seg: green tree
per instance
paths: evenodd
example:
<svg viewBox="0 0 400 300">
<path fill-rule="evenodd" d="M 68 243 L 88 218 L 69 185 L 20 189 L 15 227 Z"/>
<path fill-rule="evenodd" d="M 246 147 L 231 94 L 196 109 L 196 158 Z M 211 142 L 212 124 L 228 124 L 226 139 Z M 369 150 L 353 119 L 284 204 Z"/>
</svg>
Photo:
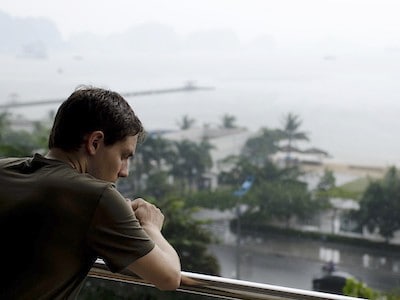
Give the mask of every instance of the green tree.
<svg viewBox="0 0 400 300">
<path fill-rule="evenodd" d="M 188 184 L 196 183 L 196 179 L 208 169 L 212 164 L 210 153 L 212 146 L 207 140 L 203 140 L 199 143 L 195 143 L 187 140 L 173 143 L 159 136 L 149 136 L 137 152 L 143 155 L 142 160 L 145 161 L 147 175 L 145 182 L 142 196 L 152 202 L 157 204 L 163 212 L 166 220 L 164 225 L 163 232 L 165 236 L 177 250 L 181 258 L 182 266 L 185 271 L 190 271 L 211 274 L 219 274 L 219 268 L 216 259 L 207 252 L 208 245 L 212 240 L 212 234 L 203 228 L 203 222 L 194 219 L 192 215 L 194 208 L 190 208 L 180 197 L 181 191 L 176 189 L 169 179 L 171 175 L 179 177 L 188 177 Z M 192 173 L 188 172 L 192 169 Z"/>
<path fill-rule="evenodd" d="M 173 178 L 173 180 L 180 188 L 181 192 L 188 191 L 192 191 L 204 188 L 205 175 L 213 165 L 212 157 L 210 152 L 214 147 L 205 139 L 198 143 L 193 142 L 189 140 L 175 141 L 175 142 L 168 140 L 157 134 L 152 134 L 147 137 L 143 143 L 139 145 L 134 159 L 131 165 L 130 177 L 125 181 L 124 185 L 137 192 L 141 192 L 146 189 L 147 184 L 156 187 L 153 183 L 157 182 L 159 176 L 163 176 L 167 178 Z"/>
<path fill-rule="evenodd" d="M 190 207 L 197 207 L 222 210 L 234 208 L 237 202 L 237 197 L 234 197 L 233 194 L 234 190 L 231 188 L 227 189 L 221 188 L 212 191 L 206 190 L 199 191 L 190 195 L 185 198 L 185 204 Z"/>
<path fill-rule="evenodd" d="M 6 113 L 0 114 L 0 156 L 15 156 L 13 157 L 29 156 L 36 152 L 44 152 L 47 147 L 47 143 L 50 127 L 47 120 L 33 122 L 31 131 L 13 129 L 11 125 L 11 120 L 12 116 Z"/>
<path fill-rule="evenodd" d="M 278 129 L 273 130 L 266 128 L 262 128 L 260 132 L 257 136 L 249 138 L 246 142 L 241 152 L 244 158 L 248 159 L 252 163 L 257 166 L 262 166 L 270 159 L 270 155 L 275 153 L 280 149 L 278 144 L 281 137 L 281 133 Z"/>
<path fill-rule="evenodd" d="M 186 205 L 185 200 L 174 197 L 171 197 L 157 202 L 166 217 L 166 221 L 163 230 L 164 235 L 176 249 L 181 259 L 182 269 L 186 271 L 194 272 L 213 275 L 219 275 L 220 269 L 219 265 L 215 257 L 208 252 L 208 245 L 214 241 L 213 236 L 204 226 L 204 221 L 193 219 L 192 214 L 197 210 L 194 208 L 190 208 Z"/>
<path fill-rule="evenodd" d="M 301 219 L 305 219 L 313 214 L 315 210 L 315 206 L 310 194 L 305 183 L 295 180 L 277 180 L 273 181 L 265 181 L 261 184 L 254 186 L 253 190 L 249 192 L 249 197 L 253 197 L 253 199 L 257 199 L 258 209 L 255 214 L 258 219 L 267 220 L 276 220 L 281 221 L 289 228 L 294 217 Z"/>
<path fill-rule="evenodd" d="M 324 169 L 324 172 L 319 181 L 317 185 L 317 190 L 322 191 L 328 191 L 336 186 L 336 179 L 332 171 L 327 169 Z"/>
<path fill-rule="evenodd" d="M 131 190 L 138 194 L 142 193 L 148 183 L 148 179 L 154 172 L 155 175 L 151 177 L 150 181 L 155 180 L 159 173 L 168 172 L 171 168 L 171 162 L 175 159 L 175 154 L 172 142 L 164 138 L 158 134 L 148 134 L 142 142 L 138 144 L 135 156 L 131 161 L 130 166 L 130 174 L 127 179 L 118 181 L 121 190 L 127 191 Z"/>
<path fill-rule="evenodd" d="M 335 176 L 331 170 L 325 169 L 324 172 L 320 178 L 315 190 L 314 189 L 314 194 L 316 199 L 322 203 L 320 204 L 326 207 L 329 205 L 329 200 L 330 198 L 335 196 L 336 180 Z"/>
<path fill-rule="evenodd" d="M 176 142 L 175 143 L 176 150 L 171 172 L 174 177 L 180 184 L 181 190 L 182 192 L 186 190 L 191 191 L 202 188 L 204 176 L 213 165 L 212 157 L 210 152 L 213 147 L 208 141 L 207 139 L 203 139 L 200 143 L 196 143 L 189 140 L 184 140 Z"/>
<path fill-rule="evenodd" d="M 347 280 L 346 278 L 346 283 L 343 289 L 343 294 L 347 296 L 355 297 L 359 297 L 365 299 L 369 299 L 373 300 L 378 299 L 383 299 L 378 292 L 375 291 L 364 284 L 364 283 L 354 279 L 350 278 L 348 278 Z"/>
<path fill-rule="evenodd" d="M 372 232 L 376 229 L 378 229 L 381 236 L 385 238 L 387 242 L 393 237 L 394 232 L 400 228 L 400 178 L 398 170 L 394 167 L 391 167 L 387 172 L 382 180 L 371 182 L 362 196 L 360 203 L 360 209 L 354 214 L 362 226 L 367 226 L 368 230 Z"/>
<path fill-rule="evenodd" d="M 165 197 L 166 195 L 170 195 L 174 191 L 173 187 L 168 181 L 168 173 L 163 171 L 159 171 L 157 172 L 151 172 L 147 178 L 146 181 L 146 186 L 144 190 L 144 193 L 148 195 L 156 198 Z"/>
<path fill-rule="evenodd" d="M 218 175 L 218 184 L 220 185 L 231 186 L 232 188 L 238 186 L 249 174 L 253 174 L 258 168 L 253 164 L 246 157 L 242 156 L 231 155 L 218 162 L 220 166 L 225 166 L 226 171 L 224 170 L 220 171 Z"/>
<path fill-rule="evenodd" d="M 233 167 L 228 171 L 219 173 L 219 183 L 230 186 L 232 194 L 234 188 L 237 188 L 249 175 L 255 178 L 252 189 L 242 197 L 241 202 L 247 205 L 248 209 L 245 218 L 248 220 L 266 222 L 276 220 L 284 222 L 288 228 L 291 222 L 294 218 L 305 219 L 313 215 L 320 207 L 318 202 L 311 197 L 307 184 L 298 179 L 302 173 L 298 167 L 283 168 L 278 168 L 273 162 L 268 160 L 262 165 L 254 164 L 247 158 L 243 156 L 230 157 L 230 163 L 233 163 Z M 219 200 L 225 209 L 230 204 L 232 208 L 236 203 L 231 195 L 227 200 Z"/>
<path fill-rule="evenodd" d="M 144 165 L 145 171 L 150 172 L 154 170 L 160 171 L 162 167 L 169 165 L 174 159 L 174 151 L 172 142 L 164 138 L 158 134 L 149 134 L 142 143 L 138 146 L 137 153 L 141 153 L 141 159 Z"/>
<path fill-rule="evenodd" d="M 313 195 L 315 199 L 315 205 L 316 205 L 315 209 L 322 209 L 320 210 L 331 208 L 333 212 L 331 219 L 332 228 L 331 229 L 332 234 L 335 234 L 334 221 L 337 216 L 337 209 L 332 206 L 329 200 L 337 195 L 336 182 L 336 178 L 331 170 L 325 169 L 324 172 L 320 178 L 318 183 L 314 191 L 313 190 Z"/>
<path fill-rule="evenodd" d="M 10 130 L 9 117 L 9 115 L 8 114 L 3 112 L 3 113 L 0 114 L 0 141 L 3 141 L 4 137 L 4 133 Z"/>
</svg>

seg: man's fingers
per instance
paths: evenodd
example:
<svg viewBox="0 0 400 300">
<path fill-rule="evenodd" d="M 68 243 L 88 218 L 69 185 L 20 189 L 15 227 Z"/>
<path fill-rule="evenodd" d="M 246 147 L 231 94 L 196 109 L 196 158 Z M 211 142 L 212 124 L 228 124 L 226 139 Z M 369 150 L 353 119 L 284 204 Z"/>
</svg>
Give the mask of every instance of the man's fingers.
<svg viewBox="0 0 400 300">
<path fill-rule="evenodd" d="M 139 205 L 139 201 L 138 200 L 140 199 L 133 199 L 135 200 L 131 201 L 131 206 L 133 210 L 136 210 L 137 209 Z"/>
<path fill-rule="evenodd" d="M 137 198 L 132 201 L 131 202 L 131 206 L 134 211 L 141 205 L 147 202 L 141 198 Z"/>
</svg>

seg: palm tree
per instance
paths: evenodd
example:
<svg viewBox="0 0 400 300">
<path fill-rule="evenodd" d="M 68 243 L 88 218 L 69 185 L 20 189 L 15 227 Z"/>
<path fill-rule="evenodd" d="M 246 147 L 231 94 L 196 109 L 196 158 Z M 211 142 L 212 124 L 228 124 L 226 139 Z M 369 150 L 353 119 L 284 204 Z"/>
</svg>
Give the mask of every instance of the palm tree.
<svg viewBox="0 0 400 300">
<path fill-rule="evenodd" d="M 237 128 L 236 124 L 236 117 L 232 115 L 226 114 L 222 116 L 222 123 L 221 127 L 227 129 Z"/>
<path fill-rule="evenodd" d="M 171 141 L 167 140 L 157 133 L 149 133 L 146 137 L 142 144 L 139 145 L 137 151 L 136 155 L 139 155 L 144 167 L 145 172 L 149 173 L 155 171 L 160 171 L 164 168 L 167 167 L 174 158 L 174 150 Z"/>
<path fill-rule="evenodd" d="M 283 118 L 283 123 L 282 138 L 287 140 L 287 144 L 284 148 L 286 153 L 286 165 L 290 164 L 291 156 L 291 152 L 295 149 L 293 144 L 298 140 L 302 140 L 309 141 L 308 134 L 302 131 L 299 131 L 302 121 L 299 116 L 291 113 L 289 113 Z"/>
<path fill-rule="evenodd" d="M 174 151 L 171 142 L 157 134 L 148 134 L 143 143 L 139 144 L 134 158 L 131 163 L 131 171 L 126 184 L 130 185 L 125 188 L 128 192 L 133 190 L 138 193 L 142 192 L 148 178 L 153 174 L 162 172 L 165 169 L 169 169 L 174 156 Z M 121 189 L 123 180 L 121 180 L 120 183 Z"/>
<path fill-rule="evenodd" d="M 184 115 L 181 120 L 177 122 L 180 129 L 182 130 L 186 130 L 192 128 L 192 127 L 196 121 L 188 116 L 189 115 Z"/>
<path fill-rule="evenodd" d="M 172 164 L 172 173 L 176 179 L 180 180 L 182 192 L 188 187 L 190 191 L 201 186 L 201 183 L 205 173 L 212 167 L 212 160 L 210 151 L 213 147 L 206 139 L 198 143 L 187 140 L 183 140 L 181 141 L 175 142 L 176 152 L 176 158 Z"/>
</svg>

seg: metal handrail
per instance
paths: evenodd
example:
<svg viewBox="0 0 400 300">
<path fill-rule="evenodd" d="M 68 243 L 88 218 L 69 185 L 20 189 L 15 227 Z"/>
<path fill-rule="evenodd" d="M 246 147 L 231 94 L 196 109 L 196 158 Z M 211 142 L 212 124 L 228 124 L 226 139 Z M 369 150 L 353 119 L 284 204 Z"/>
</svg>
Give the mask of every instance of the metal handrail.
<svg viewBox="0 0 400 300">
<path fill-rule="evenodd" d="M 182 279 L 181 284 L 177 291 L 208 296 L 217 298 L 230 299 L 259 300 L 355 300 L 360 298 L 351 297 L 320 292 L 311 291 L 299 289 L 259 283 L 241 280 L 230 279 L 222 277 L 186 272 L 182 272 Z M 151 286 L 155 287 L 132 273 L 113 273 L 109 271 L 103 260 L 97 260 L 95 264 L 89 272 L 90 277 L 105 279 L 132 284 Z"/>
</svg>

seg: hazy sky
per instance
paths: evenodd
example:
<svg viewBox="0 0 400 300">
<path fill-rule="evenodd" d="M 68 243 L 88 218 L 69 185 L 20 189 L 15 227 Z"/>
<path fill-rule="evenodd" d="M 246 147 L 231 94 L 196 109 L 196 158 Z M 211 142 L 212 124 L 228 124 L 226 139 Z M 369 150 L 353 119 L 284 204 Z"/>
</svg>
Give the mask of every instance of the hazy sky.
<svg viewBox="0 0 400 300">
<path fill-rule="evenodd" d="M 197 56 L 173 54 L 157 58 L 151 51 L 145 60 L 141 55 L 128 52 L 131 56 L 127 59 L 116 55 L 97 59 L 85 55 L 83 60 L 72 60 L 52 52 L 48 60 L 23 60 L 8 56 L 1 57 L 0 82 L 0 102 L 9 100 L 9 96 L 16 92 L 21 100 L 58 98 L 66 95 L 79 84 L 86 83 L 112 88 L 121 92 L 178 86 L 187 80 L 194 80 L 201 85 L 217 86 L 215 92 L 190 94 L 191 105 L 187 105 L 188 94 L 177 94 L 134 100 L 146 123 L 155 128 L 175 128 L 177 119 L 186 114 L 204 123 L 218 122 L 218 118 L 226 112 L 238 117 L 238 123 L 253 128 L 277 126 L 283 114 L 290 111 L 300 115 L 308 132 L 312 132 L 312 140 L 315 146 L 326 150 L 338 159 L 399 164 L 400 143 L 398 137 L 400 103 L 398 98 L 400 87 L 398 83 L 400 76 L 400 0 L 197 0 L 111 0 L 0 0 L 0 11 L 16 17 L 44 17 L 53 21 L 65 39 L 84 31 L 106 36 L 112 33 L 122 33 L 131 27 L 145 23 L 158 23 L 169 26 L 179 35 L 185 35 L 196 31 L 233 30 L 244 44 L 261 35 L 271 36 L 275 47 L 264 48 L 258 43 L 245 44 L 261 48 L 260 52 L 244 51 L 203 54 Z M 32 110 L 27 110 L 29 117 L 33 117 Z"/>
<path fill-rule="evenodd" d="M 75 33 L 85 31 L 93 32 L 99 34 L 106 34 L 123 31 L 136 24 L 147 22 L 156 22 L 172 26 L 178 34 L 186 34 L 193 31 L 219 28 L 232 29 L 245 41 L 261 34 L 279 35 L 283 39 L 287 37 L 292 39 L 296 36 L 300 38 L 318 38 L 322 36 L 331 36 L 368 43 L 385 43 L 391 45 L 400 43 L 400 20 L 398 16 L 400 9 L 400 1 L 396 0 L 276 0 L 167 0 L 148 0 L 144 1 L 130 0 L 87 0 L 83 1 L 79 0 L 1 0 L 0 9 L 14 16 L 23 17 L 30 16 L 51 18 L 57 25 L 64 38 L 68 38 Z"/>
</svg>

